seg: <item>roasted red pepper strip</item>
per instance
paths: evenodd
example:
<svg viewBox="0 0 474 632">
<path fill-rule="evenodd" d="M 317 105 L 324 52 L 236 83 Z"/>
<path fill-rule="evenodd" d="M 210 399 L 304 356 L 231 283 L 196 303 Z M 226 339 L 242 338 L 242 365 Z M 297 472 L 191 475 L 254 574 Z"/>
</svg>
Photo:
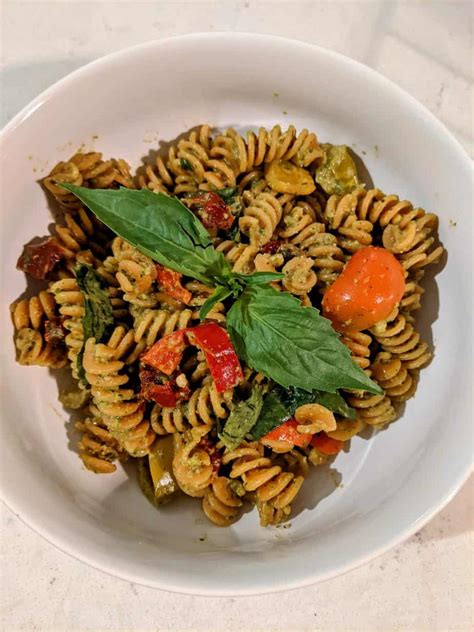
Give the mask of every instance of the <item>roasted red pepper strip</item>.
<svg viewBox="0 0 474 632">
<path fill-rule="evenodd" d="M 65 258 L 65 251 L 52 236 L 38 243 L 24 246 L 23 252 L 19 258 L 17 264 L 17 268 L 37 279 L 45 279 L 60 261 Z"/>
<path fill-rule="evenodd" d="M 66 336 L 67 332 L 63 325 L 64 319 L 63 317 L 54 317 L 51 319 L 47 319 L 44 324 L 44 335 L 46 342 L 53 344 L 58 344 L 64 341 Z"/>
<path fill-rule="evenodd" d="M 200 192 L 191 198 L 190 201 L 198 205 L 197 213 L 201 221 L 206 228 L 215 228 L 227 230 L 233 225 L 234 218 L 229 208 L 222 198 L 216 192 Z"/>
<path fill-rule="evenodd" d="M 327 436 L 323 431 L 313 436 L 310 444 L 320 452 L 327 455 L 334 455 L 339 453 L 342 449 L 344 445 L 344 441 L 337 440 Z"/>
<path fill-rule="evenodd" d="M 147 365 L 142 364 L 140 368 L 141 396 L 147 401 L 153 401 L 166 408 L 173 408 L 180 402 L 188 400 L 192 394 L 188 384 L 186 383 L 181 386 L 177 384 L 177 376 L 171 376 L 167 381 L 163 381 L 164 377 L 161 371 L 155 369 Z"/>
<path fill-rule="evenodd" d="M 291 418 L 265 435 L 261 440 L 264 445 L 266 441 L 283 441 L 295 446 L 302 447 L 307 447 L 311 440 L 313 435 L 305 433 L 300 433 L 297 429 L 298 423 L 296 419 Z"/>
<path fill-rule="evenodd" d="M 141 358 L 142 363 L 159 370 L 167 375 L 171 375 L 179 366 L 188 340 L 192 344 L 198 346 L 204 353 L 206 361 L 218 392 L 223 392 L 237 385 L 243 378 L 243 373 L 239 361 L 227 332 L 221 327 L 214 323 L 204 323 L 196 327 L 179 330 L 162 338 L 149 349 Z"/>
<path fill-rule="evenodd" d="M 173 298 L 177 299 L 185 304 L 189 304 L 192 298 L 192 293 L 183 287 L 181 283 L 182 275 L 177 272 L 159 264 L 156 265 L 158 286 L 167 294 Z"/>
<path fill-rule="evenodd" d="M 210 438 L 206 435 L 207 436 L 202 437 L 198 445 L 198 448 L 201 448 L 206 451 L 209 455 L 211 463 L 213 475 L 217 475 L 222 464 L 222 451 L 217 448 L 216 444 L 212 442 Z"/>
<path fill-rule="evenodd" d="M 279 250 L 282 244 L 282 242 L 276 240 L 272 240 L 267 243 L 261 248 L 261 252 L 272 255 L 276 254 Z"/>
<path fill-rule="evenodd" d="M 140 357 L 143 363 L 161 371 L 167 375 L 171 375 L 179 366 L 186 346 L 187 338 L 187 329 L 182 329 L 165 336 L 156 343 L 145 353 Z"/>
<path fill-rule="evenodd" d="M 218 392 L 223 392 L 237 385 L 243 378 L 243 373 L 240 363 L 233 346 L 227 333 L 223 328 L 214 323 L 205 323 L 188 330 L 188 336 L 191 342 L 197 346 L 203 351 L 213 379 Z"/>
</svg>

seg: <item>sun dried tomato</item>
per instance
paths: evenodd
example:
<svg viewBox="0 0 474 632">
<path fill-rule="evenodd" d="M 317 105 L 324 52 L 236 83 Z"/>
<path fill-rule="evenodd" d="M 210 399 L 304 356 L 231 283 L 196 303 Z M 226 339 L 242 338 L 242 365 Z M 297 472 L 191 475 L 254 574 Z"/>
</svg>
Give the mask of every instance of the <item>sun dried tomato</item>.
<svg viewBox="0 0 474 632">
<path fill-rule="evenodd" d="M 37 279 L 45 279 L 60 261 L 65 258 L 65 251 L 52 236 L 38 243 L 24 246 L 23 252 L 19 258 L 17 264 L 17 268 Z"/>
</svg>

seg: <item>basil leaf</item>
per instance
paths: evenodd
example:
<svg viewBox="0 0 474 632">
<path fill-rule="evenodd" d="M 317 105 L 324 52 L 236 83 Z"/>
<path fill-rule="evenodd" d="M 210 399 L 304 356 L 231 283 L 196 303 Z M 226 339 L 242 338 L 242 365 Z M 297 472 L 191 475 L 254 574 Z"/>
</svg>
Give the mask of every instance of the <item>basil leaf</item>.
<svg viewBox="0 0 474 632">
<path fill-rule="evenodd" d="M 132 190 L 124 188 L 117 190 L 88 189 L 69 184 L 60 185 L 73 193 L 104 223 L 114 232 L 145 254 L 163 265 L 188 276 L 195 278 L 208 285 L 214 285 L 216 280 L 225 275 L 232 275 L 229 264 L 223 255 L 212 247 L 210 236 L 202 224 L 189 209 L 178 200 L 160 193 L 156 194 L 146 189 Z"/>
<path fill-rule="evenodd" d="M 277 390 L 273 389 L 265 396 L 259 417 L 251 432 L 252 439 L 259 439 L 275 428 L 283 423 L 292 417 L 292 414 L 283 402 Z"/>
<path fill-rule="evenodd" d="M 338 393 L 319 392 L 313 403 L 318 403 L 327 408 L 333 412 L 351 420 L 356 420 L 356 411 L 348 405 L 343 396 Z"/>
<path fill-rule="evenodd" d="M 90 265 L 82 264 L 76 268 L 75 273 L 78 285 L 84 296 L 84 315 L 82 321 L 84 337 L 84 342 L 89 338 L 93 337 L 98 342 L 102 342 L 114 321 L 112 304 L 101 279 L 96 273 Z M 82 348 L 77 357 L 77 368 L 79 377 L 83 382 L 87 383 L 82 363 L 83 351 Z"/>
<path fill-rule="evenodd" d="M 319 403 L 332 411 L 350 419 L 355 419 L 355 411 L 349 407 L 342 396 L 338 393 L 327 393 L 319 391 L 308 392 L 298 388 L 292 387 L 285 389 L 279 386 L 277 386 L 265 396 L 261 412 L 257 422 L 253 428 L 251 433 L 252 439 L 259 439 L 292 417 L 299 406 L 309 403 Z"/>
<path fill-rule="evenodd" d="M 260 285 L 284 278 L 285 275 L 283 273 L 271 272 L 255 272 L 247 275 L 245 274 L 234 273 L 234 276 L 242 280 L 245 284 L 250 285 Z"/>
<path fill-rule="evenodd" d="M 199 314 L 200 320 L 204 320 L 215 304 L 224 300 L 228 297 L 233 293 L 232 289 L 222 286 L 217 286 L 214 292 L 204 303 L 201 307 Z"/>
<path fill-rule="evenodd" d="M 223 199 L 226 204 L 231 205 L 234 203 L 238 192 L 238 187 L 229 187 L 222 189 L 216 189 L 216 193 Z"/>
<path fill-rule="evenodd" d="M 239 446 L 255 424 L 260 414 L 263 402 L 263 393 L 261 387 L 255 386 L 250 396 L 247 400 L 239 402 L 231 412 L 222 430 L 218 435 L 228 450 L 232 450 Z"/>
<path fill-rule="evenodd" d="M 315 308 L 302 307 L 297 299 L 285 292 L 279 292 L 267 285 L 248 285 L 227 314 L 227 327 L 236 351 L 248 366 L 263 373 L 284 387 L 296 386 L 310 392 L 316 389 L 334 393 L 340 388 L 359 389 L 379 394 L 383 392 L 353 361 L 347 348 L 339 339 L 329 320 L 323 318 Z"/>
</svg>

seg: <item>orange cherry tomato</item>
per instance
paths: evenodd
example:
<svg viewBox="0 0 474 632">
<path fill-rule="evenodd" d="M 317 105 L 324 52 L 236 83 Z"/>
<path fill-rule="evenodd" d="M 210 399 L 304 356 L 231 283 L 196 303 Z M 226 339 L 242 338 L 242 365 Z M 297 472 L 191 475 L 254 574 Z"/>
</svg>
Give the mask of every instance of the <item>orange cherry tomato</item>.
<svg viewBox="0 0 474 632">
<path fill-rule="evenodd" d="M 310 444 L 320 452 L 327 455 L 334 455 L 339 453 L 342 449 L 344 445 L 344 441 L 337 440 L 327 436 L 324 432 L 315 434 Z"/>
<path fill-rule="evenodd" d="M 297 429 L 299 423 L 296 419 L 291 418 L 274 429 L 265 435 L 261 440 L 264 444 L 267 441 L 275 441 L 286 442 L 294 446 L 305 447 L 309 444 L 312 438 L 312 434 L 300 433 Z"/>
<path fill-rule="evenodd" d="M 322 303 L 324 316 L 332 321 L 334 328 L 339 331 L 355 332 L 370 328 L 378 322 L 386 319 L 401 299 L 405 290 L 404 272 L 400 263 L 391 252 L 383 248 L 370 246 L 363 248 L 353 255 L 338 278 L 325 292 Z"/>
</svg>

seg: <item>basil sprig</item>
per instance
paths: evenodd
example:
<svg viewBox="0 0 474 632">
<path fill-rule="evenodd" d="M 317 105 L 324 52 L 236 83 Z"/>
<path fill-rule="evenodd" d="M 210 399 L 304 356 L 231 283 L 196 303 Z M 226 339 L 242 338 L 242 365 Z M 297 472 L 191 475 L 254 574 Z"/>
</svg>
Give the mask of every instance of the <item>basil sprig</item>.
<svg viewBox="0 0 474 632">
<path fill-rule="evenodd" d="M 309 392 L 316 390 L 334 393 L 340 388 L 357 389 L 378 393 L 383 392 L 352 360 L 348 349 L 340 340 L 330 323 L 313 308 L 303 308 L 298 300 L 285 292 L 277 292 L 267 284 L 284 276 L 278 273 L 258 272 L 248 275 L 234 273 L 224 255 L 213 247 L 209 233 L 195 215 L 176 198 L 146 190 L 106 190 L 82 188 L 71 184 L 61 184 L 64 188 L 72 192 L 110 229 L 145 254 L 163 265 L 215 288 L 215 292 L 202 306 L 200 315 L 203 319 L 215 303 L 232 297 L 234 302 L 227 315 L 227 328 L 237 353 L 250 367 L 260 371 L 284 387 L 295 386 Z"/>
</svg>

